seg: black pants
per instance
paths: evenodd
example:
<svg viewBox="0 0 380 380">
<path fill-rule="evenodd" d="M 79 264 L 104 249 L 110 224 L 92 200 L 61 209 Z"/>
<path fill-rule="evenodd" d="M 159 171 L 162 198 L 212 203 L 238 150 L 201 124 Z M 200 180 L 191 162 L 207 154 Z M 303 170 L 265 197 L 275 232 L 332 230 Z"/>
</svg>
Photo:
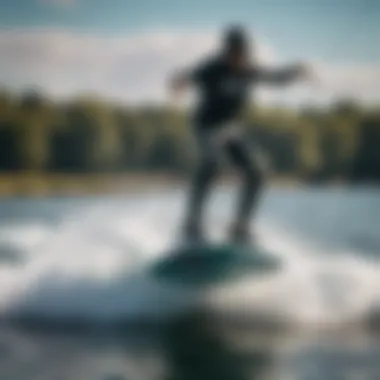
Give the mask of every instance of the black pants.
<svg viewBox="0 0 380 380">
<path fill-rule="evenodd" d="M 258 160 L 253 158 L 253 153 L 248 145 L 245 137 L 236 126 L 227 126 L 216 130 L 200 130 L 196 131 L 196 139 L 199 150 L 199 162 L 191 185 L 186 224 L 186 228 L 199 229 L 202 222 L 202 213 L 205 201 L 208 196 L 214 180 L 218 172 L 221 156 L 226 155 L 239 171 L 242 178 L 242 186 L 235 219 L 235 225 L 243 229 L 248 227 L 249 220 L 255 208 L 263 183 L 263 172 Z"/>
</svg>

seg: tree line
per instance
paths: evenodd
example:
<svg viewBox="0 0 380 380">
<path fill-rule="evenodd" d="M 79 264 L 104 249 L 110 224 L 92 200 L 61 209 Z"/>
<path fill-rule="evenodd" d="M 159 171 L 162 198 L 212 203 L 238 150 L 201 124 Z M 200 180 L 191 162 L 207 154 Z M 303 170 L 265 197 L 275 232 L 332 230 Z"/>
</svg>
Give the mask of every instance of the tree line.
<svg viewBox="0 0 380 380">
<path fill-rule="evenodd" d="M 186 111 L 167 106 L 132 106 L 116 104 L 94 97 L 80 97 L 64 102 L 53 102 L 36 92 L 28 92 L 17 96 L 3 90 L 0 94 L 0 172 L 28 171 L 42 173 L 112 173 L 134 171 L 163 171 L 186 176 L 193 166 L 196 155 L 188 124 L 188 116 Z M 244 118 L 249 137 L 256 144 L 274 176 L 299 179 L 310 182 L 321 182 L 333 180 L 357 181 L 380 181 L 380 107 L 363 107 L 353 101 L 342 100 L 323 108 L 305 107 L 295 110 L 278 107 L 251 107 L 246 111 Z"/>
</svg>

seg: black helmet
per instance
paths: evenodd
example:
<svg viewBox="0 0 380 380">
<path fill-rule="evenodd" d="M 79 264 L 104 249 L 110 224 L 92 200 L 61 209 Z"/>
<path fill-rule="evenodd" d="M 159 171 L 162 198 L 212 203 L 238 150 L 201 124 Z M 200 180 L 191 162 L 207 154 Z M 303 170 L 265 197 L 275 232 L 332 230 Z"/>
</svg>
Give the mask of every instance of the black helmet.
<svg viewBox="0 0 380 380">
<path fill-rule="evenodd" d="M 237 26 L 233 26 L 226 30 L 224 38 L 224 51 L 227 53 L 234 52 L 245 53 L 248 49 L 248 38 L 246 33 L 243 27 Z"/>
</svg>

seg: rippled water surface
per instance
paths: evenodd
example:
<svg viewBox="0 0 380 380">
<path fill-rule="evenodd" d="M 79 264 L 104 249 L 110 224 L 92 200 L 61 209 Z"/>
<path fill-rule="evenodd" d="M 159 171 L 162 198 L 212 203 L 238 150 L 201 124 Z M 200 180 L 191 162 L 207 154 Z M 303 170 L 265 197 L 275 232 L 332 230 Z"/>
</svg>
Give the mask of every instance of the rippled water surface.
<svg viewBox="0 0 380 380">
<path fill-rule="evenodd" d="M 164 189 L 112 198 L 65 198 L 0 200 L 0 379 L 268 379 L 379 379 L 380 375 L 377 330 L 380 294 L 380 192 L 374 188 L 355 189 L 271 189 L 264 198 L 253 227 L 259 238 L 259 244 L 282 262 L 281 271 L 265 276 L 250 276 L 224 286 L 197 291 L 157 283 L 148 270 L 175 242 L 183 210 L 184 196 L 182 189 Z M 232 214 L 236 194 L 229 188 L 221 188 L 210 204 L 208 216 L 210 239 L 222 239 Z"/>
</svg>

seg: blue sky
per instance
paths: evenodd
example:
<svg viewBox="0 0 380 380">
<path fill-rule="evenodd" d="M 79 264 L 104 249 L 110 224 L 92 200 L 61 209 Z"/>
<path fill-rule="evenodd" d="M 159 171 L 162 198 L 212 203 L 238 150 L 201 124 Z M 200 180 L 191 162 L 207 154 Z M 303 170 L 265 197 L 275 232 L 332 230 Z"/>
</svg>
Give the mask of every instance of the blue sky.
<svg viewBox="0 0 380 380">
<path fill-rule="evenodd" d="M 282 60 L 303 58 L 321 61 L 327 64 L 334 64 L 371 66 L 378 65 L 380 61 L 380 3 L 376 0 L 267 0 L 260 1 L 250 0 L 116 0 L 0 0 L 0 33 L 5 33 L 11 30 L 26 34 L 31 32 L 44 30 L 48 33 L 74 33 L 78 36 L 86 36 L 114 38 L 137 36 L 142 34 L 166 31 L 172 33 L 215 33 L 229 23 L 238 21 L 249 27 L 261 39 L 270 46 Z"/>
<path fill-rule="evenodd" d="M 56 27 L 93 33 L 110 34 L 132 33 L 143 30 L 159 28 L 176 29 L 217 29 L 230 22 L 239 21 L 252 28 L 278 45 L 285 54 L 291 56 L 300 49 L 301 45 L 305 55 L 317 55 L 323 59 L 365 61 L 380 60 L 380 15 L 380 2 L 376 0 L 269 0 L 262 1 L 246 0 L 225 1 L 221 0 L 56 0 L 1 0 L 0 24 L 2 28 L 49 28 Z"/>
</svg>

